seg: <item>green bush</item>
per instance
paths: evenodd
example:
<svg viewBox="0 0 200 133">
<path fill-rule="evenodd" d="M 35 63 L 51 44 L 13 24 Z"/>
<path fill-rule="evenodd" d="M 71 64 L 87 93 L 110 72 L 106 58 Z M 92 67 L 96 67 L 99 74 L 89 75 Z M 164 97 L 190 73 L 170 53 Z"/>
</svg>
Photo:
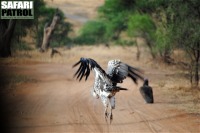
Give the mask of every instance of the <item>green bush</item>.
<svg viewBox="0 0 200 133">
<path fill-rule="evenodd" d="M 78 44 L 89 44 L 100 43 L 105 41 L 106 26 L 103 22 L 99 21 L 90 21 L 86 23 L 80 31 L 79 36 L 74 39 L 74 42 Z"/>
<path fill-rule="evenodd" d="M 131 36 L 141 36 L 145 37 L 143 36 L 150 37 L 147 39 L 154 39 L 155 35 L 156 28 L 154 23 L 149 15 L 135 14 L 131 16 L 128 23 L 128 34 Z"/>
<path fill-rule="evenodd" d="M 28 44 L 22 41 L 18 42 L 20 43 L 13 43 L 12 49 L 15 51 L 17 50 L 22 51 L 24 50 L 27 51 L 33 50 Z"/>
</svg>

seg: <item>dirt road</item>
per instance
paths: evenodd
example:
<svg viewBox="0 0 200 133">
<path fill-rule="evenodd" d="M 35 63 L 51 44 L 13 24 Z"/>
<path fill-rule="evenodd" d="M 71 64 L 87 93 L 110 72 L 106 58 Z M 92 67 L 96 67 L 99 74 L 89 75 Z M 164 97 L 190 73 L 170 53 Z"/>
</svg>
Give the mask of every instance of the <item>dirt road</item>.
<svg viewBox="0 0 200 133">
<path fill-rule="evenodd" d="M 145 104 L 138 90 L 138 86 L 134 85 L 131 80 L 128 79 L 122 86 L 130 89 L 127 91 L 118 93 L 116 96 L 116 108 L 113 112 L 114 118 L 112 124 L 107 124 L 104 118 L 103 111 L 103 107 L 100 100 L 94 99 L 90 94 L 90 89 L 93 83 L 93 76 L 91 76 L 87 82 L 79 82 L 72 78 L 75 70 L 71 68 L 71 64 L 40 63 L 39 64 L 21 65 L 14 65 L 9 67 L 10 72 L 14 72 L 18 74 L 27 75 L 35 80 L 18 85 L 15 89 L 1 93 L 1 97 L 5 97 L 3 105 L 1 105 L 2 117 L 5 119 L 1 119 L 1 124 L 4 132 L 19 133 L 65 133 L 86 132 L 91 133 L 106 132 L 114 132 L 127 133 L 127 132 L 140 133 L 195 133 L 199 132 L 199 117 L 178 110 L 170 105 L 157 87 L 154 87 L 155 104 Z M 152 71 L 147 71 L 148 75 L 152 78 Z"/>
</svg>

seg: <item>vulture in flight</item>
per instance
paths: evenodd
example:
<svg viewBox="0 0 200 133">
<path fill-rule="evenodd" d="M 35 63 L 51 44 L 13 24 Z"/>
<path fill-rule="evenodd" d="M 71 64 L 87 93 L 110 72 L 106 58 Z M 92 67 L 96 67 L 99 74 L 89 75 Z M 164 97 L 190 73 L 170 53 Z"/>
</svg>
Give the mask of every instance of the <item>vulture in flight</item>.
<svg viewBox="0 0 200 133">
<path fill-rule="evenodd" d="M 92 95 L 96 98 L 100 98 L 102 102 L 105 107 L 105 119 L 107 120 L 108 116 L 110 118 L 110 122 L 111 122 L 113 118 L 112 111 L 115 107 L 115 94 L 121 90 L 126 90 L 128 89 L 117 86 L 118 83 L 122 83 L 125 78 L 126 80 L 126 77 L 130 77 L 136 85 L 138 80 L 140 80 L 144 81 L 144 78 L 141 70 L 138 69 L 120 61 L 121 60 L 110 60 L 108 63 L 107 71 L 104 71 L 98 63 L 94 60 L 90 58 L 81 58 L 78 62 L 73 65 L 73 67 L 80 66 L 74 75 L 80 82 L 84 77 L 86 81 L 87 80 L 92 70 L 94 71 L 95 77 L 94 85 L 92 89 Z M 109 106 L 110 110 L 110 114 L 107 110 Z M 144 93 L 144 95 L 148 94 L 150 93 Z M 150 96 L 145 96 L 148 97 Z"/>
</svg>

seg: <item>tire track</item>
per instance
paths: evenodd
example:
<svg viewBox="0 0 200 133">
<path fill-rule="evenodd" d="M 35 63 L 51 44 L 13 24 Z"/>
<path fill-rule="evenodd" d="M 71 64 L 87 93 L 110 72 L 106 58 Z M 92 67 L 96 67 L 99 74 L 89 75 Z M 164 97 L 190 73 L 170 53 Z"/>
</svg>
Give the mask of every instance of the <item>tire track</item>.
<svg viewBox="0 0 200 133">
<path fill-rule="evenodd" d="M 133 110 L 135 111 L 133 112 L 136 112 L 138 114 L 142 121 L 140 122 L 144 122 L 147 127 L 149 128 L 152 133 L 158 133 L 156 129 L 155 129 L 153 124 L 148 120 L 144 117 L 145 116 L 141 114 L 140 111 L 138 111 L 132 108 L 131 104 L 130 103 L 129 101 L 128 103 L 129 107 Z"/>
</svg>

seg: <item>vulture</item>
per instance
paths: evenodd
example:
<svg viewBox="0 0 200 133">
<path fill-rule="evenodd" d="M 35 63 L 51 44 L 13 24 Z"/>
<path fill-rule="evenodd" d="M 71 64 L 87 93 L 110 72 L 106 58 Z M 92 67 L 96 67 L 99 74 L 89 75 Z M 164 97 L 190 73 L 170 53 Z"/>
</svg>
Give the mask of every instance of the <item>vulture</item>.
<svg viewBox="0 0 200 133">
<path fill-rule="evenodd" d="M 120 91 L 124 91 L 128 89 L 127 88 L 123 88 L 117 85 L 117 84 L 121 83 L 128 77 L 132 79 L 135 84 L 137 84 L 139 79 L 140 80 L 144 81 L 143 72 L 139 69 L 122 62 L 119 60 L 111 60 L 108 62 L 107 71 L 104 71 L 98 63 L 94 60 L 90 58 L 81 58 L 78 62 L 73 65 L 73 68 L 77 66 L 79 66 L 78 70 L 75 72 L 74 77 L 80 81 L 84 78 L 85 78 L 85 82 L 87 80 L 91 72 L 92 71 L 93 71 L 95 76 L 94 83 L 94 84 L 91 91 L 93 96 L 98 99 L 99 98 L 100 98 L 105 108 L 105 109 L 104 113 L 106 122 L 109 117 L 110 120 L 110 124 L 113 118 L 112 110 L 115 109 L 115 94 Z M 148 95 L 150 93 L 144 93 L 144 95 Z M 108 112 L 108 107 L 110 110 L 110 112 Z"/>
<path fill-rule="evenodd" d="M 152 88 L 153 87 L 149 86 L 148 79 L 144 79 L 144 83 L 142 87 L 140 87 L 140 92 L 144 99 L 145 99 L 146 103 L 154 103 L 153 92 Z"/>
</svg>

